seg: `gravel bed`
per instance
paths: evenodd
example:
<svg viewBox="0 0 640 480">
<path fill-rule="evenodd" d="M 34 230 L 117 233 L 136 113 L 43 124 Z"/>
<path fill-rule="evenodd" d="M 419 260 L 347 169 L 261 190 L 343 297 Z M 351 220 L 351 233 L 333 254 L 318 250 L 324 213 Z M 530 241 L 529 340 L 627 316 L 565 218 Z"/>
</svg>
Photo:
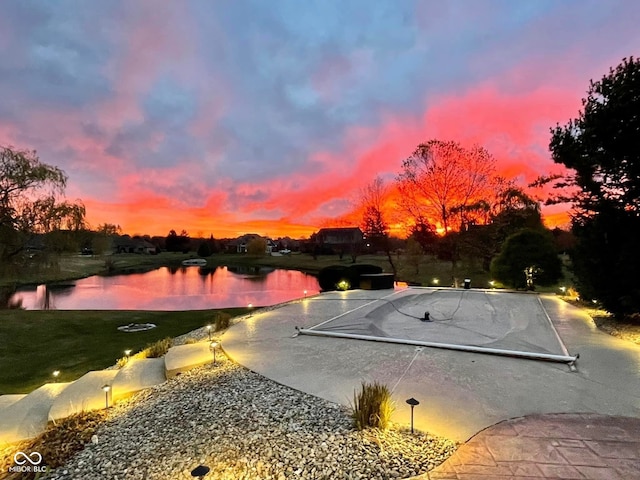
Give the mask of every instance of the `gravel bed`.
<svg viewBox="0 0 640 480">
<path fill-rule="evenodd" d="M 212 469 L 205 479 L 373 479 L 406 478 L 431 470 L 451 455 L 457 447 L 453 442 L 423 433 L 412 435 L 407 430 L 393 429 L 384 432 L 375 430 L 355 431 L 346 408 L 278 384 L 243 368 L 220 354 L 217 365 L 210 364 L 193 370 L 117 404 L 109 410 L 108 417 L 89 444 L 62 467 L 49 471 L 45 477 L 52 480 L 87 479 L 192 479 L 191 471 L 201 463 Z"/>
</svg>

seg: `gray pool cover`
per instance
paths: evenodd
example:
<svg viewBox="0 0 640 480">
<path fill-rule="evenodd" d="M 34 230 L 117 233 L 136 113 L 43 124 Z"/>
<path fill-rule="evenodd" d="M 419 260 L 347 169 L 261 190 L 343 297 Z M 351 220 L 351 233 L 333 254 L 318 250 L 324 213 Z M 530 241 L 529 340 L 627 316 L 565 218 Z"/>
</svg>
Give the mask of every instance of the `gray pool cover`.
<svg viewBox="0 0 640 480">
<path fill-rule="evenodd" d="M 393 292 L 381 298 L 307 329 L 307 333 L 323 333 L 374 337 L 380 340 L 393 339 L 504 350 L 517 352 L 566 356 L 568 353 L 552 324 L 537 295 L 524 293 L 515 295 L 491 290 L 409 288 Z"/>
</svg>

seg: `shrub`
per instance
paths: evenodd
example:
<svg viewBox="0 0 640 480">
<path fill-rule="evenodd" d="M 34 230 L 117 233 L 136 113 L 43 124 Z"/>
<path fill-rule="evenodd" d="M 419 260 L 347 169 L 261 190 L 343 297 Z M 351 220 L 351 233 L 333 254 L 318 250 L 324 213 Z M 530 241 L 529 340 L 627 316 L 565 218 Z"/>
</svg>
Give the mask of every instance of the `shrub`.
<svg viewBox="0 0 640 480">
<path fill-rule="evenodd" d="M 354 392 L 354 402 L 352 406 L 352 416 L 354 420 L 355 427 L 361 430 L 367 427 L 385 429 L 389 426 L 391 416 L 395 408 L 395 406 L 391 398 L 391 393 L 387 386 L 376 382 L 370 384 L 363 382 L 361 386 L 361 390 Z"/>
<path fill-rule="evenodd" d="M 323 291 L 338 290 L 345 290 L 355 288 L 359 288 L 360 276 L 363 274 L 375 274 L 382 273 L 382 268 L 378 266 L 367 264 L 355 264 L 348 267 L 340 265 L 333 265 L 323 268 L 318 275 L 318 281 L 320 286 Z"/>
<path fill-rule="evenodd" d="M 349 281 L 350 279 L 347 267 L 338 265 L 331 265 L 333 266 L 328 266 L 320 270 L 318 274 L 318 280 L 321 290 L 328 291 L 335 290 L 338 283 L 343 280 Z"/>
<path fill-rule="evenodd" d="M 232 316 L 225 312 L 217 312 L 214 320 L 215 324 L 215 331 L 223 330 L 229 327 Z"/>
<path fill-rule="evenodd" d="M 173 343 L 171 338 L 164 338 L 166 339 L 159 340 L 152 344 L 149 344 L 141 353 L 145 355 L 141 358 L 159 358 L 166 354 L 169 349 Z"/>
<path fill-rule="evenodd" d="M 201 257 L 208 257 L 212 255 L 211 244 L 207 241 L 203 241 L 199 246 L 197 251 L 197 255 Z"/>
<path fill-rule="evenodd" d="M 105 269 L 107 273 L 112 273 L 114 272 L 116 268 L 115 261 L 109 258 L 110 259 L 106 259 L 104 263 Z"/>
<path fill-rule="evenodd" d="M 494 279 L 513 288 L 532 288 L 534 285 L 528 285 L 524 270 L 533 266 L 538 272 L 535 278 L 535 283 L 539 285 L 552 285 L 558 281 L 562 274 L 562 264 L 555 250 L 552 239 L 551 234 L 547 232 L 528 229 L 523 229 L 507 238 L 498 256 L 494 258 L 491 264 L 491 274 Z"/>
<path fill-rule="evenodd" d="M 251 255 L 266 255 L 267 243 L 266 239 L 260 238 L 254 238 L 247 243 L 247 253 Z"/>
</svg>

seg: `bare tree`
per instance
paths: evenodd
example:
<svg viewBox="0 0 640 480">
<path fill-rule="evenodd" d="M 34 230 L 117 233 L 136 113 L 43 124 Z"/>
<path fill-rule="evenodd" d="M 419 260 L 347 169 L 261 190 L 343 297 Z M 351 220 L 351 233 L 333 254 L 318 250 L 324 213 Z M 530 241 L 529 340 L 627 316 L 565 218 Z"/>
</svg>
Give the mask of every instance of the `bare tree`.
<svg viewBox="0 0 640 480">
<path fill-rule="evenodd" d="M 454 230 L 459 230 L 464 223 L 469 221 L 472 214 L 479 218 L 486 217 L 486 209 L 482 208 L 492 193 L 495 182 L 495 159 L 483 148 L 478 146 L 468 149 L 453 141 L 446 142 L 437 140 L 432 140 L 418 146 L 411 156 L 403 162 L 402 170 L 397 179 L 401 197 L 400 204 L 410 216 L 416 219 L 422 218 L 438 224 L 445 233 Z"/>
<path fill-rule="evenodd" d="M 360 205 L 363 211 L 362 229 L 368 243 L 372 244 L 377 249 L 382 249 L 386 254 L 394 275 L 396 274 L 396 268 L 392 258 L 389 237 L 389 227 L 385 218 L 384 205 L 389 193 L 389 188 L 382 178 L 378 176 L 371 182 L 362 189 L 360 197 Z"/>
<path fill-rule="evenodd" d="M 363 232 L 367 238 L 383 237 L 388 234 L 388 225 L 384 218 L 383 209 L 384 202 L 388 194 L 388 190 L 387 186 L 381 177 L 376 177 L 373 181 L 368 184 L 362 189 L 360 197 L 360 205 L 363 211 L 362 226 Z"/>
</svg>

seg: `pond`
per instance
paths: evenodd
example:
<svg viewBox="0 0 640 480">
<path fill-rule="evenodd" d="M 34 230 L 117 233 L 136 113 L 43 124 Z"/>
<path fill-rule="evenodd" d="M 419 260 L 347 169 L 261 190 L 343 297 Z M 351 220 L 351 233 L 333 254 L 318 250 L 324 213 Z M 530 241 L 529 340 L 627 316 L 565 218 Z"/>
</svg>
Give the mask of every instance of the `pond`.
<svg viewBox="0 0 640 480">
<path fill-rule="evenodd" d="M 36 288 L 18 290 L 11 298 L 12 302 L 21 302 L 22 307 L 28 309 L 89 310 L 157 310 L 166 311 L 193 310 L 248 306 L 263 306 L 272 305 L 319 293 L 319 286 L 316 277 L 297 271 L 259 267 L 240 267 L 224 266 L 213 268 L 191 266 L 176 268 L 163 267 L 146 273 L 109 276 L 95 276 L 75 281 L 67 285 L 46 286 L 42 284 Z"/>
</svg>

